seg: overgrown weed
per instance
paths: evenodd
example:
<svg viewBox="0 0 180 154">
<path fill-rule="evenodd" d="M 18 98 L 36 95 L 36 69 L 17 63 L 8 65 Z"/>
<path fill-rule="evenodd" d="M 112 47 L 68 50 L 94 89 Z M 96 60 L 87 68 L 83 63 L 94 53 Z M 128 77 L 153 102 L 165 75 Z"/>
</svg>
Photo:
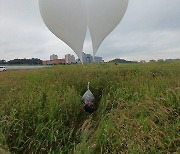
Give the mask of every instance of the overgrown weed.
<svg viewBox="0 0 180 154">
<path fill-rule="evenodd" d="M 179 116 L 180 112 L 180 75 L 180 62 L 173 62 L 167 63 L 132 64 L 96 64 L 81 66 L 83 65 L 61 66 L 57 66 L 50 68 L 46 68 L 35 70 L 8 71 L 0 74 L 0 147 L 13 153 L 108 153 L 168 153 L 179 152 L 180 148 L 179 142 L 180 134 L 180 120 Z M 91 82 L 90 87 L 96 98 L 98 103 L 98 109 L 92 114 L 85 113 L 81 108 L 81 97 L 86 90 L 87 82 Z"/>
</svg>

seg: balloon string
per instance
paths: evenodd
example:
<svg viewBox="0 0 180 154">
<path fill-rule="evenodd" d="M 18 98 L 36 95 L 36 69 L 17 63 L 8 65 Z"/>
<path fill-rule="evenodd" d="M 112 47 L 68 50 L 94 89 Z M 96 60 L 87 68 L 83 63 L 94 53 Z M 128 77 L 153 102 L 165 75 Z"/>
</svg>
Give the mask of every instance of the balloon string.
<svg viewBox="0 0 180 154">
<path fill-rule="evenodd" d="M 84 69 L 85 71 L 85 67 L 83 63 L 81 63 Z"/>
<path fill-rule="evenodd" d="M 90 82 L 88 82 L 87 89 L 88 91 L 90 88 Z M 83 67 L 84 72 L 86 68 L 84 64 L 81 62 L 81 63 Z M 89 75 L 88 76 L 89 78 Z"/>
<path fill-rule="evenodd" d="M 89 89 L 90 85 L 89 87 L 90 83 L 89 81 L 88 83 L 87 87 L 88 91 Z"/>
</svg>

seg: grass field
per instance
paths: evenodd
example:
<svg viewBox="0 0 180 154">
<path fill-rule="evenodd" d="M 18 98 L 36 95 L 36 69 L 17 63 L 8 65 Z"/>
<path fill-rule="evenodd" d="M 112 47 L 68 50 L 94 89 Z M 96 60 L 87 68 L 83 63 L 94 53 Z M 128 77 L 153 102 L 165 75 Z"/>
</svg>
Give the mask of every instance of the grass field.
<svg viewBox="0 0 180 154">
<path fill-rule="evenodd" d="M 109 153 L 113 154 L 122 153 L 180 153 L 180 62 L 168 62 L 137 64 L 105 64 L 75 65 L 57 66 L 48 68 L 29 70 L 15 70 L 4 72 L 0 72 L 0 148 L 15 153 L 50 153 L 54 154 L 58 153 L 93 154 L 102 154 Z M 86 89 L 87 83 L 91 81 L 90 88 L 99 103 L 98 110 L 92 114 L 86 113 L 81 109 L 81 104 L 80 100 Z"/>
</svg>

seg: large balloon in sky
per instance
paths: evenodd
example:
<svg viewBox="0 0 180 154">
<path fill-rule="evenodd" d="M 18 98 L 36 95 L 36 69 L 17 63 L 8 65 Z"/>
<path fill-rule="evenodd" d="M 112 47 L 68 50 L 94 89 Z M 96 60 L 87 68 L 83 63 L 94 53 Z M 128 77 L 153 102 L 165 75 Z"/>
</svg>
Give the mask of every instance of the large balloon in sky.
<svg viewBox="0 0 180 154">
<path fill-rule="evenodd" d="M 120 22 L 122 19 L 127 9 L 128 3 L 129 0 L 86 0 L 87 2 L 87 11 L 88 25 L 92 40 L 93 50 L 94 57 L 99 47 L 103 41 L 115 28 Z"/>
<path fill-rule="evenodd" d="M 39 0 L 40 11 L 43 19 L 48 28 L 58 37 L 68 45 L 78 56 L 82 61 L 83 46 L 88 26 L 91 35 L 93 48 L 93 55 L 95 56 L 96 53 L 103 40 L 112 32 L 122 19 L 126 11 L 129 0 Z"/>
<path fill-rule="evenodd" d="M 82 61 L 82 56 L 83 46 L 87 29 L 87 22 L 86 17 L 84 4 L 83 0 L 39 0 L 39 5 L 41 14 L 44 21 L 46 25 L 50 30 L 53 33 L 70 47 L 78 56 Z"/>
</svg>

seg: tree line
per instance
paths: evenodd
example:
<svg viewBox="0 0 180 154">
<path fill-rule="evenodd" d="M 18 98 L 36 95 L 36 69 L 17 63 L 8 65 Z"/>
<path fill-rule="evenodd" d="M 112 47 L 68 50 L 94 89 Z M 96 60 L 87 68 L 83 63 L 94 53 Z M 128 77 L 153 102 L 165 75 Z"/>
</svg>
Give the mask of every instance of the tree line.
<svg viewBox="0 0 180 154">
<path fill-rule="evenodd" d="M 19 64 L 34 65 L 41 65 L 42 64 L 42 60 L 41 60 L 37 58 L 33 58 L 29 59 L 23 58 L 25 59 L 16 59 L 7 61 L 5 60 L 0 60 L 0 64 Z"/>
<path fill-rule="evenodd" d="M 137 61 L 128 61 L 124 59 L 119 59 L 117 58 L 108 62 L 121 63 L 137 63 Z"/>
</svg>

